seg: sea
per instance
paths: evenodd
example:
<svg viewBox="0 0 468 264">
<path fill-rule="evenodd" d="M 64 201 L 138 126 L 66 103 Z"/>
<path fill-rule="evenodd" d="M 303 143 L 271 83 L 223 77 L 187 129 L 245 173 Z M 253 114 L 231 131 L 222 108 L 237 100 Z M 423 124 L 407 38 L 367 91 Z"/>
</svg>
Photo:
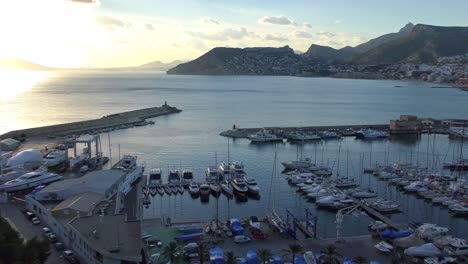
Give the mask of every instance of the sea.
<svg viewBox="0 0 468 264">
<path fill-rule="evenodd" d="M 365 188 L 370 187 L 378 192 L 379 197 L 391 199 L 400 204 L 401 212 L 388 216 L 395 222 L 402 225 L 412 222 L 429 222 L 449 227 L 451 235 L 468 239 L 468 223 L 466 219 L 452 217 L 446 208 L 433 205 L 413 195 L 405 194 L 370 175 L 361 173 L 361 167 L 398 161 L 407 162 L 429 167 L 432 172 L 451 173 L 441 169 L 442 162 L 457 158 L 461 144 L 459 140 L 450 139 L 445 135 L 426 135 L 369 141 L 348 137 L 343 139 L 300 144 L 286 142 L 273 144 L 251 144 L 247 139 L 229 139 L 218 135 L 234 125 L 241 128 L 253 127 L 342 125 L 363 124 L 385 124 L 403 114 L 411 114 L 420 117 L 468 119 L 468 93 L 454 88 L 434 88 L 431 83 L 390 80 L 368 80 L 317 78 L 304 78 L 285 76 L 180 76 L 148 71 L 52 71 L 35 76 L 31 82 L 25 82 L 32 73 L 20 74 L 21 86 L 14 80 L 0 82 L 2 93 L 0 100 L 0 134 L 15 129 L 48 125 L 96 118 L 115 113 L 166 104 L 182 109 L 181 113 L 154 118 L 155 125 L 118 130 L 101 135 L 103 152 L 115 162 L 125 154 L 137 155 L 139 164 L 144 164 L 147 169 L 161 167 L 165 180 L 169 169 L 193 169 L 197 181 L 204 180 L 206 168 L 222 162 L 243 161 L 248 175 L 256 179 L 261 189 L 260 196 L 242 201 L 221 196 L 218 200 L 211 196 L 208 202 L 190 198 L 188 192 L 175 196 L 155 196 L 144 212 L 145 218 L 171 218 L 172 222 L 209 221 L 215 219 L 246 218 L 253 215 L 261 217 L 271 208 L 284 217 L 290 212 L 290 218 L 306 219 L 306 208 L 317 221 L 318 237 L 333 238 L 337 236 L 336 212 L 318 209 L 286 181 L 281 162 L 308 157 L 317 162 L 333 167 L 334 177 L 352 177 Z M 367 226 L 373 220 L 366 215 L 355 213 L 344 215 L 340 237 L 368 234 Z M 467 179 L 467 175 L 462 173 L 459 178 Z M 463 152 L 468 153 L 465 143 Z M 275 152 L 278 158 L 274 163 Z"/>
</svg>

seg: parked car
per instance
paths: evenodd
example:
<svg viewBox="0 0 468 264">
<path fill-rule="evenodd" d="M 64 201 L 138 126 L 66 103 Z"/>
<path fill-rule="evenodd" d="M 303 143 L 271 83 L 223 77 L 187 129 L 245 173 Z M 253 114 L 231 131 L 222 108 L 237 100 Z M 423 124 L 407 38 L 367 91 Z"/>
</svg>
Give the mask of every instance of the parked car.
<svg viewBox="0 0 468 264">
<path fill-rule="evenodd" d="M 53 243 L 57 242 L 57 239 L 55 235 L 53 234 L 49 234 L 47 237 L 51 243 Z"/>
<path fill-rule="evenodd" d="M 69 263 L 74 264 L 78 264 L 79 262 L 74 256 L 72 251 L 70 250 L 67 250 L 63 251 L 62 255 L 64 259 L 68 261 Z"/>
<path fill-rule="evenodd" d="M 43 234 L 46 238 L 47 237 L 52 234 L 53 234 L 51 230 L 49 229 L 51 228 L 45 227 L 43 229 L 42 227 Z"/>
<path fill-rule="evenodd" d="M 234 242 L 238 244 L 241 243 L 246 243 L 251 241 L 252 240 L 248 237 L 243 235 L 239 235 L 234 237 Z"/>
<path fill-rule="evenodd" d="M 41 223 L 39 219 L 40 218 L 34 217 L 33 217 L 31 221 L 33 225 L 39 225 Z"/>
<path fill-rule="evenodd" d="M 24 212 L 26 217 L 30 219 L 34 218 L 35 216 L 35 214 L 29 211 L 26 211 Z"/>
<path fill-rule="evenodd" d="M 57 242 L 53 244 L 55 249 L 59 251 L 64 250 L 64 246 L 63 243 L 59 242 Z"/>
</svg>

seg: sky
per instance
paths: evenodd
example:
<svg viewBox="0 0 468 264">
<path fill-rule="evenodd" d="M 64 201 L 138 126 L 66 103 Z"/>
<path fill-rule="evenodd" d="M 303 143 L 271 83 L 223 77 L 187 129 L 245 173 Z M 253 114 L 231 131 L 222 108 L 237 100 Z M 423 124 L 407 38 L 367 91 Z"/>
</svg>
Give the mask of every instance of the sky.
<svg viewBox="0 0 468 264">
<path fill-rule="evenodd" d="M 468 26 L 468 1 L 464 0 L 325 0 L 268 1 L 244 0 L 229 1 L 215 0 L 187 0 L 183 1 L 141 0 L 7 0 L 0 2 L 0 59 L 16 57 L 52 67 L 115 67 L 134 66 L 157 60 L 165 62 L 194 59 L 215 47 L 289 46 L 295 50 L 305 52 L 311 44 L 327 45 L 336 48 L 355 46 L 383 34 L 397 31 L 408 22 L 445 26 Z"/>
</svg>

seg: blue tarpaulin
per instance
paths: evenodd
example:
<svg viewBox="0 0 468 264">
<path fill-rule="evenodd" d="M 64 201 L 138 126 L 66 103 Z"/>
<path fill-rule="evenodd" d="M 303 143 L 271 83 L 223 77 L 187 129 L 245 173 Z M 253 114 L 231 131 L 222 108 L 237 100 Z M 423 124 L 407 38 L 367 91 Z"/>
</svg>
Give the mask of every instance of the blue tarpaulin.
<svg viewBox="0 0 468 264">
<path fill-rule="evenodd" d="M 270 262 L 268 263 L 273 264 L 282 264 L 281 257 L 277 255 L 274 255 L 270 257 Z"/>
<path fill-rule="evenodd" d="M 380 232 L 380 236 L 384 238 L 399 238 L 406 237 L 412 234 L 412 231 L 406 230 L 400 231 L 387 230 Z"/>
<path fill-rule="evenodd" d="M 294 264 L 307 264 L 307 263 L 302 255 L 298 254 L 295 254 L 294 259 Z"/>
<path fill-rule="evenodd" d="M 260 264 L 260 261 L 258 257 L 256 252 L 252 250 L 248 250 L 246 254 L 247 264 Z"/>
<path fill-rule="evenodd" d="M 214 247 L 209 250 L 210 262 L 210 264 L 223 264 L 225 260 L 224 259 L 224 254 L 221 248 L 217 246 Z"/>
<path fill-rule="evenodd" d="M 231 219 L 231 224 L 230 229 L 234 236 L 241 235 L 243 235 L 244 228 L 242 226 L 240 222 L 236 219 Z"/>
</svg>

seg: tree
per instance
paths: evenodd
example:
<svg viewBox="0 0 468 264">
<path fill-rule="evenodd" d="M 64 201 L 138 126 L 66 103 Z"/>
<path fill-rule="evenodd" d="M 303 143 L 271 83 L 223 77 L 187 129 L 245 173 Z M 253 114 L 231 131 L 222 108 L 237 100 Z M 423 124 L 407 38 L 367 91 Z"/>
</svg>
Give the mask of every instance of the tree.
<svg viewBox="0 0 468 264">
<path fill-rule="evenodd" d="M 200 264 L 203 264 L 204 258 L 205 260 L 208 255 L 209 255 L 209 251 L 207 246 L 206 245 L 202 243 L 198 244 L 198 253 L 200 257 Z"/>
<path fill-rule="evenodd" d="M 272 254 L 270 250 L 265 248 L 263 249 L 259 249 L 257 253 L 258 253 L 260 260 L 262 264 L 266 264 L 269 263 L 269 260 Z"/>
<path fill-rule="evenodd" d="M 355 264 L 367 264 L 368 262 L 368 261 L 365 257 L 359 256 L 355 256 L 353 260 Z"/>
<path fill-rule="evenodd" d="M 50 245 L 48 241 L 44 240 L 40 241 L 34 238 L 24 243 L 20 237 L 18 232 L 13 229 L 5 219 L 0 218 L 0 263 L 31 264 L 44 264 L 50 254 Z"/>
<path fill-rule="evenodd" d="M 304 252 L 303 251 L 303 247 L 300 245 L 295 243 L 293 244 L 289 244 L 288 248 L 286 249 L 281 250 L 286 253 L 282 256 L 284 257 L 288 257 L 291 256 L 294 263 L 294 259 L 296 255 L 296 254 Z"/>
<path fill-rule="evenodd" d="M 329 244 L 325 249 L 321 251 L 324 255 L 324 263 L 327 264 L 339 264 L 340 262 L 338 257 L 342 256 L 337 252 L 336 248 L 337 247 L 332 244 Z"/>
<path fill-rule="evenodd" d="M 180 250 L 175 241 L 172 241 L 164 247 L 161 255 L 167 260 L 170 260 L 170 263 L 173 264 L 175 259 L 179 257 L 180 255 Z"/>
<path fill-rule="evenodd" d="M 236 263 L 236 258 L 233 251 L 227 251 L 226 254 L 226 264 L 236 264 L 237 262 Z"/>
</svg>

